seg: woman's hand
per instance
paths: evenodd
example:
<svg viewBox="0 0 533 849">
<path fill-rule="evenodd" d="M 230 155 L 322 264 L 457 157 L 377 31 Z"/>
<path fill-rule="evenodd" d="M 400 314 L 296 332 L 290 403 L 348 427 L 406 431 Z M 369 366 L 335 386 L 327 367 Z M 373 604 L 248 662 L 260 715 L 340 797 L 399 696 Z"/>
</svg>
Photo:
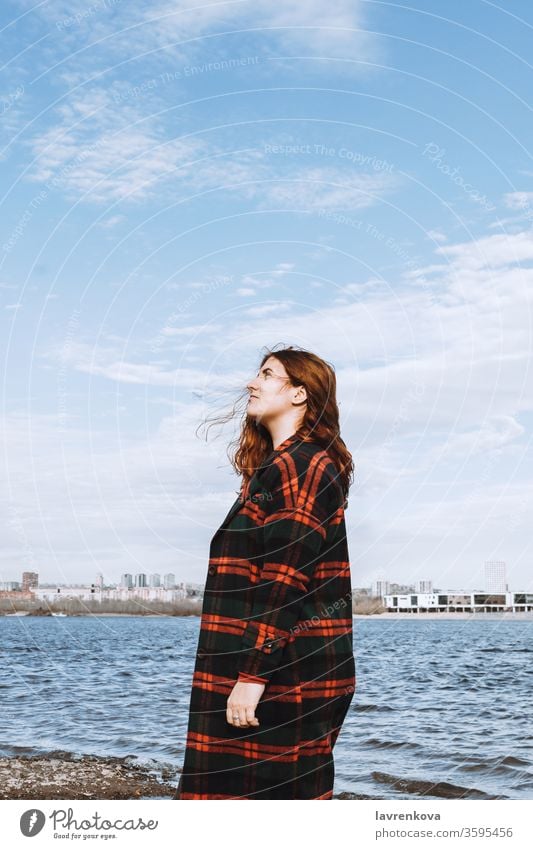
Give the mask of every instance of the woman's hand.
<svg viewBox="0 0 533 849">
<path fill-rule="evenodd" d="M 250 682 L 237 681 L 235 684 L 227 702 L 227 722 L 232 725 L 239 728 L 246 727 L 258 726 L 259 722 L 255 715 L 255 709 L 265 689 L 265 684 Z"/>
</svg>

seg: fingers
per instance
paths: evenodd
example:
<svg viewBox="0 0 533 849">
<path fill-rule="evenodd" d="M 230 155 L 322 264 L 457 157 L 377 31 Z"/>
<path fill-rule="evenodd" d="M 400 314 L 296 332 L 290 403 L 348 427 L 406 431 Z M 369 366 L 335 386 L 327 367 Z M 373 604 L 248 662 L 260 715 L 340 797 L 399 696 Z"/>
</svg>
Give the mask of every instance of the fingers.
<svg viewBox="0 0 533 849">
<path fill-rule="evenodd" d="M 255 726 L 259 725 L 259 721 L 255 716 L 254 707 L 247 707 L 245 711 L 245 718 L 247 722 L 248 726 Z"/>
<path fill-rule="evenodd" d="M 227 722 L 231 725 L 238 727 L 247 727 L 246 717 L 246 713 L 245 709 L 234 705 L 232 706 L 228 704 L 226 712 L 227 716 Z"/>
<path fill-rule="evenodd" d="M 255 712 L 259 699 L 265 688 L 264 684 L 260 685 L 256 683 L 243 683 L 239 681 L 235 683 L 226 703 L 226 717 L 228 724 L 238 728 L 256 727 L 260 724 Z"/>
<path fill-rule="evenodd" d="M 243 728 L 257 726 L 259 725 L 259 721 L 255 715 L 255 708 L 251 706 L 231 706 L 228 702 L 226 712 L 227 722 L 235 727 L 241 727 Z"/>
</svg>

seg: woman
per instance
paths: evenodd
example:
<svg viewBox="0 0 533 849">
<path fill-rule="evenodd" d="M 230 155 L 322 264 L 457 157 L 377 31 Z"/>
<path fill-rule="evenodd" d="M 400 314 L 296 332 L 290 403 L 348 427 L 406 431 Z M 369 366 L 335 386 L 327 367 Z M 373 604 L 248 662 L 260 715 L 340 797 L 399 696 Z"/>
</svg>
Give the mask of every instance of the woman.
<svg viewBox="0 0 533 849">
<path fill-rule="evenodd" d="M 241 493 L 212 539 L 192 685 L 185 759 L 175 799 L 332 799 L 334 777 L 333 748 L 355 690 L 355 665 L 352 640 L 351 583 L 344 514 L 354 466 L 340 435 L 334 370 L 316 355 L 291 347 L 266 353 L 257 375 L 246 385 L 250 396 L 233 465 L 242 475 Z"/>
</svg>

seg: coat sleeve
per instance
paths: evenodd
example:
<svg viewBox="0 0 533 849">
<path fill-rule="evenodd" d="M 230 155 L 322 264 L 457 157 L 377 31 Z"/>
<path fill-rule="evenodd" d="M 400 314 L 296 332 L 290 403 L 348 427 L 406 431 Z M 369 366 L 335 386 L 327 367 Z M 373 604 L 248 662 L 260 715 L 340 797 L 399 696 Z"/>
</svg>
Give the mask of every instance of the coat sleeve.
<svg viewBox="0 0 533 849">
<path fill-rule="evenodd" d="M 265 475 L 263 485 L 267 495 L 260 537 L 261 553 L 259 582 L 253 587 L 253 608 L 242 637 L 242 646 L 239 667 L 239 681 L 268 682 L 271 676 L 284 661 L 284 649 L 299 618 L 317 564 L 320 560 L 326 538 L 327 525 L 340 504 L 340 487 L 335 478 L 335 468 L 331 460 L 313 457 L 306 471 L 298 477 L 293 459 L 280 456 Z"/>
</svg>

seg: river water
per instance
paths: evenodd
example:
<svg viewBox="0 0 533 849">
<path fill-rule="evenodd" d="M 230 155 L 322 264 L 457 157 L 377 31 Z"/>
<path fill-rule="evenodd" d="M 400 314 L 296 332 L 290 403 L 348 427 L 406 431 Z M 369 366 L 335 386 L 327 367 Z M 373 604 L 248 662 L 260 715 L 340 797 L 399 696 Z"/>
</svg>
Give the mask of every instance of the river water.
<svg viewBox="0 0 533 849">
<path fill-rule="evenodd" d="M 335 794 L 346 793 L 381 799 L 438 798 L 533 799 L 533 622 L 464 621 L 419 621 L 354 619 L 354 644 L 357 684 L 352 705 L 335 747 Z M 0 755 L 40 754 L 60 749 L 81 754 L 132 756 L 158 770 L 177 771 L 183 760 L 192 674 L 200 617 L 27 617 L 0 617 L 0 703 L 2 707 Z"/>
</svg>

